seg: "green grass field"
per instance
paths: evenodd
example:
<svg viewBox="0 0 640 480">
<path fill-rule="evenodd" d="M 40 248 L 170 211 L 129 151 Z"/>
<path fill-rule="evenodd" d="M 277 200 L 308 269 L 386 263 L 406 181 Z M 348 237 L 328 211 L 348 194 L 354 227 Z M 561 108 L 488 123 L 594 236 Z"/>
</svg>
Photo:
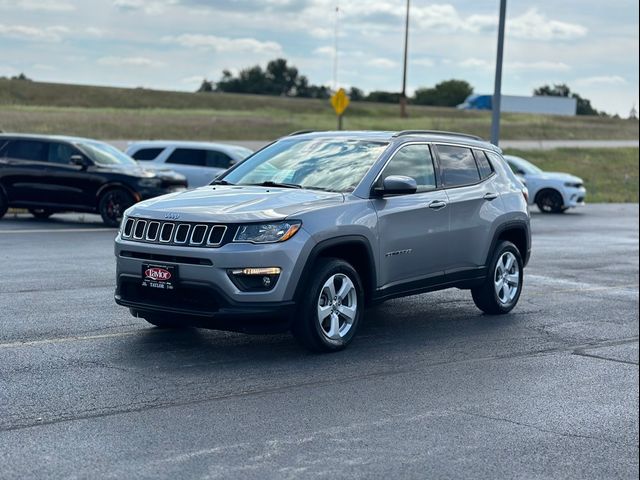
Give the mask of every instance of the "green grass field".
<svg viewBox="0 0 640 480">
<path fill-rule="evenodd" d="M 146 139 L 161 138 L 207 140 L 215 139 L 238 140 L 254 140 L 271 139 L 299 129 L 334 129 L 337 121 L 328 101 L 238 94 L 173 92 L 137 89 L 69 85 L 0 79 L 0 129 L 6 131 L 78 135 L 106 139 Z M 429 129 L 461 131 L 488 137 L 490 129 L 490 113 L 410 105 L 408 119 L 400 119 L 398 105 L 363 102 L 353 102 L 348 109 L 344 121 L 345 129 L 380 129 L 384 130 Z M 569 117 L 516 114 L 504 114 L 502 118 L 502 139 L 637 139 L 639 134 L 638 121 L 579 116 Z"/>
<path fill-rule="evenodd" d="M 0 131 L 77 135 L 103 139 L 124 139 L 267 140 L 301 129 L 327 130 L 336 128 L 336 119 L 328 101 L 261 96 L 213 93 L 195 93 L 56 84 L 0 79 Z M 589 190 L 588 202 L 638 202 L 638 148 L 619 148 L 615 149 L 562 149 L 547 151 L 507 151 L 529 159 L 544 169 L 570 172 L 583 178 Z M 441 108 L 410 106 L 408 119 L 399 118 L 397 105 L 355 102 L 350 105 L 344 120 L 344 129 L 380 129 L 384 130 L 427 129 L 460 131 L 488 137 L 490 129 L 490 113 Z M 514 114 L 504 114 L 502 118 L 502 138 L 527 140 L 594 139 L 638 139 L 638 121 L 582 116 L 568 117 Z"/>
<path fill-rule="evenodd" d="M 588 191 L 587 202 L 593 203 L 602 202 L 630 202 L 637 203 L 639 199 L 639 148 L 590 149 L 574 148 L 563 148 L 552 150 L 536 150 L 526 151 L 506 149 L 505 153 L 520 156 L 530 161 L 546 171 L 557 171 L 571 173 L 582 178 Z"/>
</svg>

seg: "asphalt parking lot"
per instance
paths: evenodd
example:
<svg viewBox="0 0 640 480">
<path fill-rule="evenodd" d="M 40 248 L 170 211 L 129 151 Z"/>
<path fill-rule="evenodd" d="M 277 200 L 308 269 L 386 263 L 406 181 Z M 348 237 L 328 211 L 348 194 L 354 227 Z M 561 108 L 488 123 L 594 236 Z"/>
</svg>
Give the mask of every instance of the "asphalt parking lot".
<svg viewBox="0 0 640 480">
<path fill-rule="evenodd" d="M 113 302 L 115 264 L 112 245 L 115 230 L 103 228 L 96 216 L 58 216 L 43 222 L 24 216 L 7 216 L 0 223 L 0 478 L 292 478 L 398 478 L 638 478 L 638 204 L 634 205 L 591 205 L 559 217 L 533 213 L 533 251 L 520 304 L 510 316 L 485 317 L 475 308 L 467 291 L 451 290 L 392 301 L 369 311 L 359 336 L 348 350 L 332 355 L 308 355 L 287 335 L 256 336 L 210 331 L 168 332 L 149 327 Z"/>
</svg>

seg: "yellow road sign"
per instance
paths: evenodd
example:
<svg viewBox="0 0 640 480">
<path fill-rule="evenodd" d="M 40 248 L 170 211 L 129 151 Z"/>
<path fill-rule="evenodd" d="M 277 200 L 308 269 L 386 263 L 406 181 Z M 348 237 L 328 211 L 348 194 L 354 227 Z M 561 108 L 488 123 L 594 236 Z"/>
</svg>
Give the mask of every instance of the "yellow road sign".
<svg viewBox="0 0 640 480">
<path fill-rule="evenodd" d="M 332 95 L 330 99 L 331 105 L 333 106 L 334 110 L 338 116 L 342 115 L 348 106 L 350 101 L 344 89 L 340 88 L 337 92 Z"/>
</svg>

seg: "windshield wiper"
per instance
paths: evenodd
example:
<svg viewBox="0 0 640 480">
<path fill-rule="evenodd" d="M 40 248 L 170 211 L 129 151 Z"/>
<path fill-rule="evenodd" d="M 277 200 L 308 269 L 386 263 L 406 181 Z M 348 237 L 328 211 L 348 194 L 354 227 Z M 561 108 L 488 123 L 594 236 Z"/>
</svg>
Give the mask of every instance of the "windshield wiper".
<svg viewBox="0 0 640 480">
<path fill-rule="evenodd" d="M 260 183 L 248 184 L 249 185 L 260 186 L 269 187 L 273 187 L 292 188 L 299 189 L 303 188 L 301 185 L 289 183 L 282 183 L 270 181 L 265 181 Z"/>
<path fill-rule="evenodd" d="M 213 180 L 215 181 L 211 182 L 211 185 L 235 185 L 223 179 L 219 179 L 221 180 Z"/>
</svg>

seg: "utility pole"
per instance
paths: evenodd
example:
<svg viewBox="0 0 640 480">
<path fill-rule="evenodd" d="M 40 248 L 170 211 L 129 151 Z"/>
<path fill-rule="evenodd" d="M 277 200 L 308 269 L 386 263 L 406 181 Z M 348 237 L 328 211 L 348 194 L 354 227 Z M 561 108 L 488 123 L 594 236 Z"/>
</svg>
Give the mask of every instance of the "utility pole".
<svg viewBox="0 0 640 480">
<path fill-rule="evenodd" d="M 503 58 L 505 23 L 506 11 L 506 4 L 507 0 L 500 0 L 500 11 L 498 33 L 498 39 L 496 65 L 495 75 L 494 92 L 492 100 L 492 114 L 491 137 L 491 142 L 498 147 L 500 134 L 501 91 L 501 86 Z"/>
<path fill-rule="evenodd" d="M 403 71 L 402 90 L 400 100 L 400 114 L 402 118 L 407 118 L 406 105 L 407 105 L 406 88 L 408 46 L 409 17 L 410 4 L 410 0 L 406 0 L 406 5 L 405 29 L 404 46 Z"/>
<path fill-rule="evenodd" d="M 336 5 L 335 10 L 334 40 L 334 47 L 333 70 L 333 89 L 336 93 L 338 89 L 338 48 L 339 26 L 339 5 Z"/>
</svg>

